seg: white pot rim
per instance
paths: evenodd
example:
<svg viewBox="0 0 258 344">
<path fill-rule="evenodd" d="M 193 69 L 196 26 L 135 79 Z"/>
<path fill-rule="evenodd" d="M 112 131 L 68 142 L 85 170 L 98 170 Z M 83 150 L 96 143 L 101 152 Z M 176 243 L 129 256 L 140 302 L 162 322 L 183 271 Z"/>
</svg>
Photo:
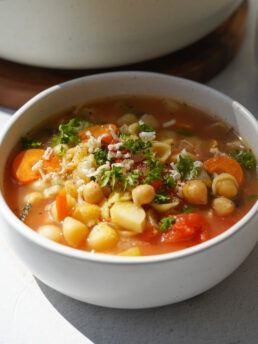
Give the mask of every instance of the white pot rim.
<svg viewBox="0 0 258 344">
<path fill-rule="evenodd" d="M 123 264 L 130 265 L 134 265 L 163 262 L 185 258 L 199 253 L 214 247 L 229 239 L 239 231 L 243 229 L 258 213 L 258 200 L 243 218 L 224 232 L 204 242 L 188 248 L 169 253 L 148 256 L 132 257 L 120 256 L 98 253 L 91 253 L 87 251 L 83 251 L 59 244 L 51 241 L 39 235 L 16 217 L 7 204 L 1 192 L 0 194 L 0 213 L 8 224 L 22 236 L 43 248 L 57 254 L 60 254 L 71 258 L 99 263 L 119 265 Z M 156 77 L 168 79 L 174 79 L 174 81 L 184 84 L 192 85 L 196 89 L 203 92 L 211 92 L 225 102 L 232 102 L 233 100 L 229 97 L 205 85 L 202 85 L 196 82 L 172 76 L 169 76 L 157 73 L 147 72 L 130 71 L 128 72 L 117 72 L 103 73 L 95 75 L 77 78 L 52 87 L 45 90 L 35 96 L 22 106 L 12 117 L 1 134 L 0 143 L 1 147 L 10 129 L 18 118 L 20 118 L 34 103 L 48 95 L 55 92 L 61 87 L 71 86 L 85 79 L 100 79 L 114 77 L 120 78 L 123 77 Z M 236 102 L 241 108 L 243 116 L 250 122 L 258 133 L 258 123 L 251 113 L 244 107 Z"/>
</svg>

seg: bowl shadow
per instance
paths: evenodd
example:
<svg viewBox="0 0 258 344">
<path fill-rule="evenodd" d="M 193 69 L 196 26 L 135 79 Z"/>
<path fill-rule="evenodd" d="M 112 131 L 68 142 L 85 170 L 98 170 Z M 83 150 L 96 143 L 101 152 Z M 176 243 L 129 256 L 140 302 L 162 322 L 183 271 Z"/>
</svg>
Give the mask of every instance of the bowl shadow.
<svg viewBox="0 0 258 344">
<path fill-rule="evenodd" d="M 240 267 L 220 284 L 206 292 L 189 300 L 172 305 L 156 308 L 140 310 L 113 309 L 95 306 L 78 301 L 66 296 L 47 286 L 36 278 L 37 284 L 50 302 L 65 319 L 96 344 L 139 344 L 171 344 L 247 344 L 257 344 L 258 332 L 257 320 L 258 316 L 258 269 L 257 265 L 258 259 L 258 245 Z"/>
</svg>

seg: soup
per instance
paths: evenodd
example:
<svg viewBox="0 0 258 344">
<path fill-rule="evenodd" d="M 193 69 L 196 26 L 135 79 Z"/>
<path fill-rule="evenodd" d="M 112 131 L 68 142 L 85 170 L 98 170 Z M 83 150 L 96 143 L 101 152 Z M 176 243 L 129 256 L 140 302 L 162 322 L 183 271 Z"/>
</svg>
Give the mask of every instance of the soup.
<svg viewBox="0 0 258 344">
<path fill-rule="evenodd" d="M 242 218 L 250 209 L 256 201 L 258 192 L 255 157 L 245 142 L 226 124 L 188 105 L 169 99 L 127 96 L 129 97 L 103 99 L 70 109 L 65 113 L 54 115 L 52 123 L 43 123 L 41 127 L 27 134 L 15 148 L 6 170 L 5 196 L 13 212 L 26 224 L 41 235 L 56 242 L 86 251 L 129 256 L 152 255 L 175 251 L 196 245 L 222 233 Z"/>
</svg>

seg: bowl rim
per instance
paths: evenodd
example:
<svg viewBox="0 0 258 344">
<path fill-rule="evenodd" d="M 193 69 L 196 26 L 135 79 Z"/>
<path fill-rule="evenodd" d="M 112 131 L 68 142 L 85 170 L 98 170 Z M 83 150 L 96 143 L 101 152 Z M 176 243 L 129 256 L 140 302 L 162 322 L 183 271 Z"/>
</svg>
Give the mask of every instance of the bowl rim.
<svg viewBox="0 0 258 344">
<path fill-rule="evenodd" d="M 249 222 L 253 220 L 258 211 L 258 202 L 257 200 L 245 216 L 241 218 L 238 222 L 222 233 L 202 243 L 181 250 L 168 253 L 146 256 L 130 257 L 99 253 L 92 253 L 88 251 L 84 251 L 57 243 L 51 241 L 39 235 L 33 230 L 25 224 L 12 212 L 4 198 L 2 192 L 0 192 L 0 212 L 5 221 L 16 231 L 22 236 L 54 254 L 59 254 L 71 258 L 99 263 L 119 265 L 120 264 L 133 265 L 150 264 L 173 260 L 182 259 L 197 254 L 214 247 L 229 239 L 245 227 Z M 67 81 L 63 83 L 55 85 L 37 94 L 27 102 L 19 109 L 14 114 L 0 134 L 0 146 L 2 146 L 4 140 L 10 130 L 17 119 L 21 117 L 29 108 L 39 100 L 52 93 L 58 92 L 60 86 L 63 88 L 69 87 L 75 84 L 79 84 L 83 80 L 88 80 L 108 78 L 115 76 L 119 78 L 132 77 L 145 77 L 171 79 L 184 85 L 188 84 L 201 92 L 209 92 L 213 95 L 218 97 L 225 102 L 235 102 L 241 109 L 242 115 L 254 126 L 254 130 L 258 131 L 258 124 L 254 116 L 243 106 L 231 98 L 216 90 L 208 86 L 190 80 L 158 73 L 135 71 L 124 71 L 120 72 L 113 72 L 96 74 L 89 76 L 85 76 Z M 5 169 L 2 166 L 0 168 Z"/>
</svg>

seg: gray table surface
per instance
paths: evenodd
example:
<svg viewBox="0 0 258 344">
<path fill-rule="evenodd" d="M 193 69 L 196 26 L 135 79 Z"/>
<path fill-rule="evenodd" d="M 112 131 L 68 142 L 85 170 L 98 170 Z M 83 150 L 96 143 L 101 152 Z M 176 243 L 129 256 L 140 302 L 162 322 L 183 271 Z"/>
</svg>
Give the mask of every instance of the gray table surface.
<svg viewBox="0 0 258 344">
<path fill-rule="evenodd" d="M 37 282 L 42 291 L 55 308 L 73 325 L 96 344 L 110 343 L 114 344 L 145 343 L 152 344 L 157 343 L 166 344 L 170 343 L 185 344 L 258 344 L 258 246 L 254 250 L 239 269 L 217 286 L 201 295 L 184 302 L 164 307 L 145 310 L 119 310 L 97 307 L 71 299 L 48 287 L 41 282 Z M 251 0 L 251 8 L 248 29 L 245 42 L 236 59 L 219 75 L 208 84 L 225 93 L 239 101 L 248 108 L 258 117 L 258 65 L 255 61 L 254 47 L 255 35 L 255 2 Z"/>
</svg>

